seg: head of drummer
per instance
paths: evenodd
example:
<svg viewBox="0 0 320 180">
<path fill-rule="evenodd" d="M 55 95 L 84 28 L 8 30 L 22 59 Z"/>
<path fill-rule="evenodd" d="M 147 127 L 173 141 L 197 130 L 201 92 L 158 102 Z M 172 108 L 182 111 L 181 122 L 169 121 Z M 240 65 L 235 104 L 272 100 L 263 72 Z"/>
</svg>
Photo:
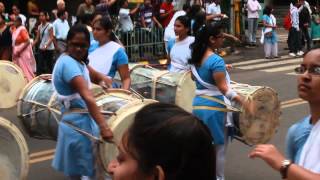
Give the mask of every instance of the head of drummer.
<svg viewBox="0 0 320 180">
<path fill-rule="evenodd" d="M 313 107 L 320 107 L 320 49 L 313 49 L 306 53 L 300 66 L 295 69 L 295 73 L 299 74 L 297 81 L 298 79 L 298 91 L 299 97 L 309 102 L 312 111 Z"/>
<path fill-rule="evenodd" d="M 67 54 L 69 55 L 78 61 L 81 61 L 87 63 L 88 51 L 88 50 L 90 43 L 90 35 L 88 29 L 83 25 L 76 25 L 72 27 L 71 28 L 68 33 L 67 38 Z"/>
<path fill-rule="evenodd" d="M 159 180 L 170 179 L 180 180 L 191 179 L 215 179 L 215 157 L 214 148 L 212 145 L 212 138 L 209 130 L 201 121 L 189 113 L 174 105 L 161 103 L 156 103 L 148 105 L 138 112 L 133 123 L 123 137 L 119 147 L 119 154 L 116 159 L 110 163 L 108 169 L 114 180 L 118 180 L 123 179 L 128 180 L 135 179 L 144 180 L 155 179 Z"/>
</svg>

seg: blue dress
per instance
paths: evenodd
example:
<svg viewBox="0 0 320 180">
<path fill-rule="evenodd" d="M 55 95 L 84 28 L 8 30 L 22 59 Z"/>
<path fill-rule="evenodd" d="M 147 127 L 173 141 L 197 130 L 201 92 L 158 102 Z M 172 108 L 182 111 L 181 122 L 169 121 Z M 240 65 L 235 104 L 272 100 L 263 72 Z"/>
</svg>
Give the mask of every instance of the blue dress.
<svg viewBox="0 0 320 180">
<path fill-rule="evenodd" d="M 62 122 L 66 121 L 70 122 L 74 125 L 83 130 L 90 133 L 98 138 L 99 131 L 98 126 L 89 114 L 71 113 L 63 116 L 59 124 L 58 135 L 56 150 L 52 165 L 57 171 L 61 171 L 67 176 L 80 175 L 94 177 L 94 161 L 92 143 L 88 138 L 80 134 Z M 61 55 L 55 64 L 53 76 L 53 82 L 57 92 L 61 95 L 67 96 L 76 93 L 71 86 L 70 81 L 77 76 L 81 76 L 85 77 L 86 81 L 90 81 L 85 75 L 85 65 L 79 62 L 67 55 Z M 86 105 L 83 99 L 75 99 L 70 101 L 70 108 L 76 108 L 87 109 Z M 63 106 L 61 110 L 63 114 L 67 109 Z"/>
<path fill-rule="evenodd" d="M 218 145 L 224 144 L 224 137 L 225 119 L 226 113 L 224 112 L 212 110 L 200 110 L 196 109 L 198 110 L 193 110 L 193 114 L 205 123 L 208 127 L 213 137 L 214 143 Z M 211 84 L 216 85 L 216 84 L 213 78 L 213 74 L 219 72 L 226 72 L 226 67 L 224 61 L 219 55 L 213 54 L 200 66 L 202 67 L 197 68 L 197 71 L 202 80 L 206 82 Z M 213 101 L 203 98 L 199 96 L 195 96 L 193 100 L 193 106 L 206 106 L 224 108 L 225 106 Z M 203 86 L 196 80 L 196 85 L 197 89 L 201 90 L 202 89 L 207 89 Z M 223 101 L 224 97 L 222 95 L 218 96 L 212 96 L 219 99 Z"/>
<path fill-rule="evenodd" d="M 312 124 L 310 124 L 310 116 L 307 116 L 298 122 L 294 124 L 289 128 L 286 139 L 286 156 L 292 161 L 297 164 L 299 161 L 302 149 L 309 136 L 312 129 Z"/>
</svg>

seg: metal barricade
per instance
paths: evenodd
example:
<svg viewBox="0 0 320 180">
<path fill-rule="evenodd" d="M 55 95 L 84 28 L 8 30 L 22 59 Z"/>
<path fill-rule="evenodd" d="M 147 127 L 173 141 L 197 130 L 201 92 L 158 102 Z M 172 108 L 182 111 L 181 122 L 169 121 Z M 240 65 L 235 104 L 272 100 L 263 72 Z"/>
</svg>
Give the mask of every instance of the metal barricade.
<svg viewBox="0 0 320 180">
<path fill-rule="evenodd" d="M 121 42 L 124 44 L 130 62 L 135 62 L 143 60 L 151 61 L 160 59 L 165 57 L 165 47 L 163 39 L 164 30 L 159 28 L 151 28 L 153 29 L 145 28 L 137 28 L 133 30 L 135 31 L 127 32 L 119 32 L 117 33 L 120 37 Z"/>
</svg>

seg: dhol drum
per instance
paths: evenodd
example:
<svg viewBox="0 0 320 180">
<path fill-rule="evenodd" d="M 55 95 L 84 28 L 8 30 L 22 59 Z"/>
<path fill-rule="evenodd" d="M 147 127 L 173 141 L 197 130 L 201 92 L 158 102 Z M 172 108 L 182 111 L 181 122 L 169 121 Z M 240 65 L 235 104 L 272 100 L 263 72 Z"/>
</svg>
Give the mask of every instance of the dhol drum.
<svg viewBox="0 0 320 180">
<path fill-rule="evenodd" d="M 23 135 L 17 127 L 9 121 L 1 117 L 0 118 L 0 180 L 25 180 L 27 177 L 29 166 L 29 158 L 28 153 L 29 153 L 26 141 Z"/>
<path fill-rule="evenodd" d="M 129 64 L 130 73 L 131 79 L 131 85 L 132 89 L 139 93 L 146 98 L 154 99 L 160 102 L 176 104 L 188 112 L 192 112 L 192 101 L 195 95 L 195 82 L 191 78 L 191 72 L 179 73 L 172 73 L 166 70 L 160 70 L 152 67 L 148 65 L 134 64 Z M 120 76 L 117 74 L 114 79 L 118 82 L 120 82 Z"/>
<path fill-rule="evenodd" d="M 28 134 L 32 137 L 42 139 L 57 140 L 58 123 L 61 118 L 61 104 L 57 101 L 57 97 L 53 89 L 50 79 L 41 77 L 39 76 L 34 79 L 28 84 L 20 95 L 17 110 L 18 108 L 18 116 L 21 120 Z M 97 101 L 98 106 L 100 106 L 102 111 L 114 111 L 118 116 L 106 116 L 106 118 L 109 122 L 118 123 L 118 118 L 122 119 L 125 118 L 123 114 L 129 114 L 127 113 L 122 114 L 123 108 L 131 110 L 130 112 L 135 112 L 134 109 L 138 109 L 151 102 L 155 102 L 156 101 L 141 98 L 141 97 L 128 91 L 117 89 L 109 89 L 107 92 L 103 91 L 101 87 L 94 85 L 92 91 Z"/>
<path fill-rule="evenodd" d="M 0 100 L 1 98 L 0 104 L 0 108 L 10 108 L 16 105 L 18 100 L 19 95 L 24 86 L 28 83 L 27 82 L 22 71 L 18 66 L 11 62 L 10 61 L 0 60 Z"/>
<path fill-rule="evenodd" d="M 252 115 L 243 110 L 242 113 L 233 113 L 233 118 L 237 133 L 236 132 L 236 136 L 246 143 L 250 145 L 258 144 L 267 142 L 272 138 L 276 131 L 279 125 L 279 118 L 281 113 L 280 108 L 280 103 L 277 93 L 273 89 L 269 87 L 255 86 L 251 86 L 247 84 L 243 84 L 232 82 L 231 85 L 234 90 L 239 94 L 243 96 L 248 100 L 253 103 L 254 110 Z"/>
</svg>

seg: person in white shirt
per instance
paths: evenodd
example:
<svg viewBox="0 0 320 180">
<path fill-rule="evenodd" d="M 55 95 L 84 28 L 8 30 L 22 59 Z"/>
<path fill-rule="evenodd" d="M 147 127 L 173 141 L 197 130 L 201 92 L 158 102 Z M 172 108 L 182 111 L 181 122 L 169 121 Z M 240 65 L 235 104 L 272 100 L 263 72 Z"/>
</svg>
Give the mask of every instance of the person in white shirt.
<svg viewBox="0 0 320 180">
<path fill-rule="evenodd" d="M 131 51 L 132 53 L 131 47 L 127 47 L 131 45 L 131 32 L 132 32 L 134 27 L 133 24 L 131 17 L 131 15 L 133 15 L 137 13 L 139 9 L 140 5 L 139 2 L 134 9 L 130 10 L 128 7 L 129 5 L 128 0 L 125 0 L 119 12 L 119 19 L 121 34 L 121 40 L 122 42 L 126 47 L 127 53 L 130 60 L 131 56 Z"/>
<path fill-rule="evenodd" d="M 22 21 L 22 25 L 24 25 L 25 27 L 26 23 L 26 16 L 22 14 L 20 14 L 20 10 L 18 6 L 17 5 L 13 5 L 12 8 L 12 12 L 15 16 L 19 16 L 20 17 Z"/>
<path fill-rule="evenodd" d="M 256 46 L 256 34 L 258 26 L 259 12 L 261 10 L 261 6 L 258 0 L 248 0 L 247 4 L 248 18 L 248 35 L 249 45 L 252 46 Z"/>
<path fill-rule="evenodd" d="M 169 72 L 175 72 L 182 73 L 190 70 L 190 68 L 188 64 L 188 61 L 191 57 L 191 52 L 190 45 L 194 42 L 195 38 L 193 36 L 189 36 L 191 27 L 191 23 L 190 19 L 186 16 L 179 16 L 176 20 L 174 26 L 174 30 L 177 36 L 177 38 L 171 39 L 168 44 L 168 64 L 170 64 Z"/>
<path fill-rule="evenodd" d="M 224 14 L 222 14 L 221 9 L 221 5 L 220 7 L 221 0 L 213 0 L 211 4 L 207 7 L 206 12 L 207 14 L 206 19 L 209 21 L 219 21 L 223 18 L 227 16 Z"/>
<path fill-rule="evenodd" d="M 175 39 L 176 37 L 175 31 L 174 30 L 174 26 L 175 22 L 178 17 L 186 15 L 190 10 L 191 8 L 189 4 L 187 3 L 183 5 L 183 9 L 179 11 L 175 12 L 175 13 L 168 25 L 165 29 L 164 36 L 165 47 L 167 51 L 168 45 L 168 43 L 170 39 Z"/>
<path fill-rule="evenodd" d="M 59 54 L 60 54 L 66 50 L 66 43 L 67 35 L 69 31 L 70 27 L 66 19 L 66 11 L 59 11 L 57 15 L 58 15 L 58 19 L 57 19 L 53 22 L 53 26 L 55 35 L 55 47 Z"/>
</svg>

